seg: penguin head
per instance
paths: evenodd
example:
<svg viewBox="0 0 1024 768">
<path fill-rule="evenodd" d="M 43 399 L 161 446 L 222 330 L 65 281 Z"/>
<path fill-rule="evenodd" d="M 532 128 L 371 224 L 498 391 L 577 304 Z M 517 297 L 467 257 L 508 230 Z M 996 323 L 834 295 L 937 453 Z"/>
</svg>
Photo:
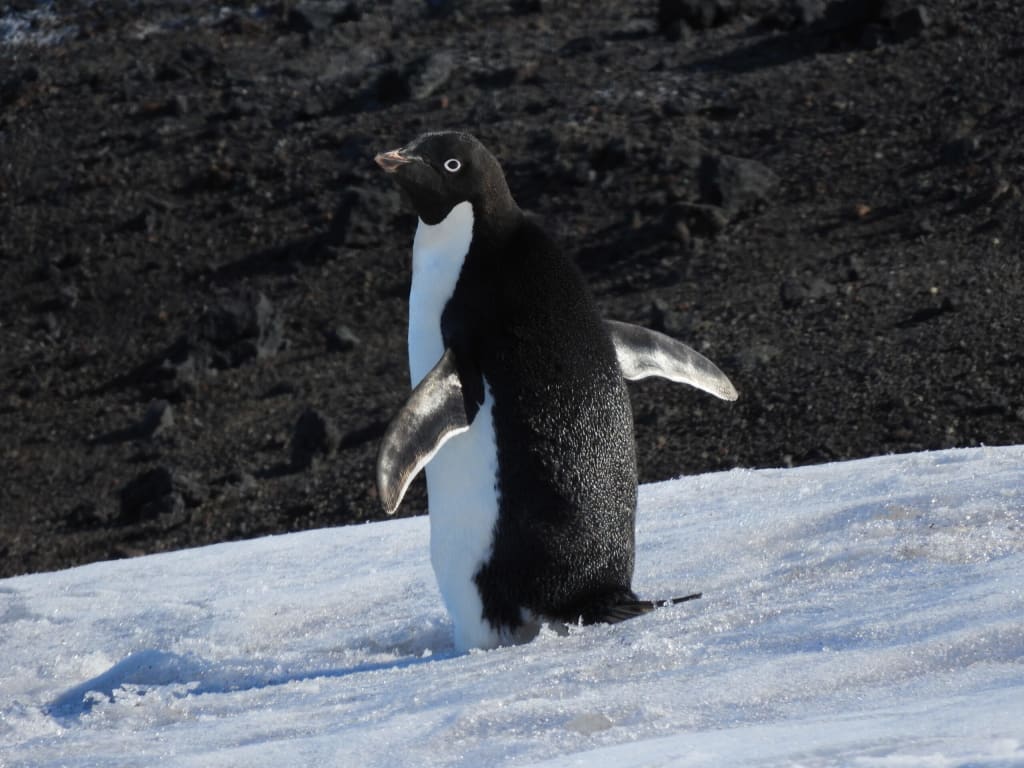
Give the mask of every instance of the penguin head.
<svg viewBox="0 0 1024 768">
<path fill-rule="evenodd" d="M 471 134 L 460 132 L 434 132 L 422 135 L 404 147 L 376 155 L 375 162 L 386 172 L 391 175 L 410 201 L 419 218 L 429 225 L 439 224 L 458 203 L 469 201 L 478 215 L 486 211 L 493 215 L 518 209 L 511 197 L 503 172 L 496 158 Z"/>
</svg>

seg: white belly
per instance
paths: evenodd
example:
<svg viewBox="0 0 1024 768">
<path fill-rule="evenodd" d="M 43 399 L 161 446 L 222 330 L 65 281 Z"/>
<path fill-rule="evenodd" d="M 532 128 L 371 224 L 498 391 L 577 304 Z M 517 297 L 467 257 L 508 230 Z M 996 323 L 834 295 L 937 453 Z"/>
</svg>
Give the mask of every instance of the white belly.
<svg viewBox="0 0 1024 768">
<path fill-rule="evenodd" d="M 493 403 L 487 386 L 485 400 L 469 430 L 448 442 L 426 468 L 431 536 L 431 559 L 442 597 L 453 622 L 456 650 L 463 651 L 473 647 L 490 648 L 499 645 L 501 639 L 483 616 L 483 605 L 474 577 L 490 556 L 498 513 L 498 499 L 496 490 L 497 458 L 491 409 Z"/>
<path fill-rule="evenodd" d="M 474 576 L 490 556 L 498 513 L 497 480 L 497 457 L 490 385 L 484 380 L 485 399 L 469 430 L 449 440 L 426 467 L 431 536 L 431 559 L 442 597 L 454 625 L 455 648 L 461 652 L 474 647 L 491 648 L 503 640 L 483 617 L 483 606 Z M 472 237 L 473 213 L 469 202 L 458 204 L 441 223 L 431 226 L 420 221 L 414 242 L 408 342 L 410 369 L 413 387 L 430 371 L 444 353 L 440 321 L 444 307 L 454 291 Z"/>
</svg>

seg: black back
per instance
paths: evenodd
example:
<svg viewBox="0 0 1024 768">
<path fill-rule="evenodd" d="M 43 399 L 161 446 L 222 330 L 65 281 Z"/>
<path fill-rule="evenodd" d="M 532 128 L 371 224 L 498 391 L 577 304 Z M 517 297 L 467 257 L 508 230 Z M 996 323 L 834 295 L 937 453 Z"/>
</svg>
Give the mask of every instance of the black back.
<svg viewBox="0 0 1024 768">
<path fill-rule="evenodd" d="M 447 344 L 459 351 L 465 345 L 491 387 L 494 398 L 493 414 L 498 448 L 500 507 L 492 558 L 477 575 L 487 617 L 492 623 L 516 627 L 522 605 L 538 614 L 573 621 L 591 611 L 594 602 L 615 602 L 631 593 L 636 499 L 636 464 L 631 407 L 612 344 L 579 272 L 540 229 L 524 218 L 512 232 L 495 241 L 485 235 L 485 224 L 475 230 L 472 250 L 442 324 Z M 464 295 L 492 297 L 490 308 L 463 303 Z M 486 323 L 470 325 L 469 318 L 487 317 Z M 476 275 L 476 261 L 486 264 Z"/>
<path fill-rule="evenodd" d="M 415 184 L 403 185 L 422 219 L 424 211 L 438 222 L 457 203 L 467 199 L 474 205 L 474 235 L 458 283 L 441 319 L 445 346 L 454 351 L 464 389 L 482 399 L 482 377 L 489 383 L 494 397 L 493 414 L 498 448 L 500 505 L 492 556 L 475 577 L 483 599 L 485 616 L 494 626 L 518 627 L 523 606 L 542 616 L 569 620 L 601 618 L 604 606 L 635 598 L 631 590 L 637 486 L 632 411 L 612 342 L 579 270 L 536 223 L 524 215 L 512 199 L 497 161 L 468 134 L 429 134 L 400 152 L 441 170 L 439 182 L 423 171 Z M 445 173 L 443 163 L 454 157 L 460 161 L 459 173 Z"/>
</svg>

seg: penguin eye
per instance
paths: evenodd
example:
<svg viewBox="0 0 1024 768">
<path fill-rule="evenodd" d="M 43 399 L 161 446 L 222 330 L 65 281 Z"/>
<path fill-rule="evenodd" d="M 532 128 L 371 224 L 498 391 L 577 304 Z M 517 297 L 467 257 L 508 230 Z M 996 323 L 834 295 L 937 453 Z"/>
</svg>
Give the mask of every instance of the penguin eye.
<svg viewBox="0 0 1024 768">
<path fill-rule="evenodd" d="M 455 173 L 459 171 L 462 165 L 458 159 L 454 158 L 450 158 L 444 162 L 443 166 L 447 171 L 451 173 Z"/>
</svg>

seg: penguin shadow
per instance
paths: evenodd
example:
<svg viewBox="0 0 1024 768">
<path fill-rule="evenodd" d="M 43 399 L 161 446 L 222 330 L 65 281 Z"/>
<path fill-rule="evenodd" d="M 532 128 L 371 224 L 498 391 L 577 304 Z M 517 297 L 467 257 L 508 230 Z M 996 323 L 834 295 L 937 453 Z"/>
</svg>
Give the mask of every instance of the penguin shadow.
<svg viewBox="0 0 1024 768">
<path fill-rule="evenodd" d="M 274 660 L 231 659 L 212 661 L 193 654 L 181 654 L 153 648 L 133 652 L 102 673 L 66 690 L 42 708 L 46 714 L 66 727 L 73 725 L 99 705 L 114 702 L 120 689 L 131 689 L 135 695 L 143 695 L 161 688 L 177 698 L 256 691 L 314 679 L 342 679 L 355 675 L 386 670 L 399 670 L 447 660 L 457 655 L 449 642 L 434 653 L 429 650 L 429 637 L 424 637 L 406 647 L 390 648 L 388 652 L 402 654 L 397 658 L 381 661 L 371 661 L 345 666 L 319 666 L 290 668 Z"/>
</svg>

